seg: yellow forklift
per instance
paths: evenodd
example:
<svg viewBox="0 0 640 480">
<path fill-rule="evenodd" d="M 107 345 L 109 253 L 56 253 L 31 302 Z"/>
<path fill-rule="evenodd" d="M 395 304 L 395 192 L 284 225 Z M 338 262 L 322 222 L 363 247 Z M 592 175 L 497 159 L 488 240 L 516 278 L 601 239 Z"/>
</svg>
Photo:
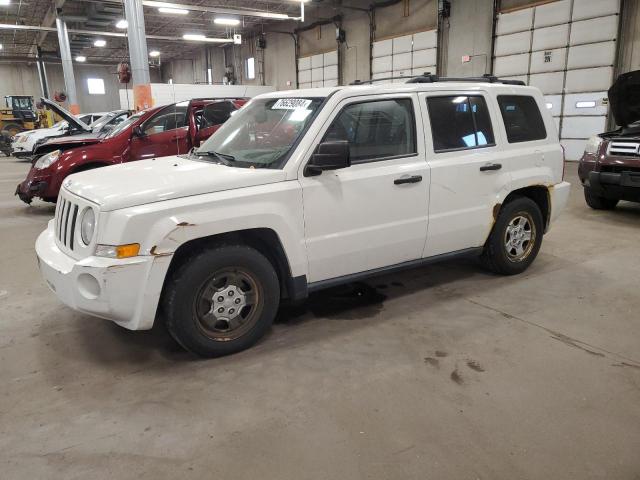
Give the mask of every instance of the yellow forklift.
<svg viewBox="0 0 640 480">
<path fill-rule="evenodd" d="M 40 109 L 36 110 L 32 96 L 14 95 L 12 96 L 5 96 L 5 107 L 0 108 L 0 149 L 4 154 L 8 156 L 10 151 L 10 142 L 11 138 L 18 133 L 23 131 L 49 127 L 53 125 L 54 120 L 52 112 L 44 109 Z"/>
</svg>

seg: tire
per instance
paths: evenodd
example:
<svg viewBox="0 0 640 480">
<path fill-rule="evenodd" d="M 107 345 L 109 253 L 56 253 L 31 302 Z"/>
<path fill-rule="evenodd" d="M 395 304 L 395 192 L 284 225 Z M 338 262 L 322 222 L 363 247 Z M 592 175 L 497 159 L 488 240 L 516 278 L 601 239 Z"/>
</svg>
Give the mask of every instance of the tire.
<svg viewBox="0 0 640 480">
<path fill-rule="evenodd" d="M 620 199 L 611 199 L 603 197 L 597 195 L 588 187 L 584 187 L 584 195 L 587 205 L 593 209 L 598 210 L 609 210 L 614 209 L 617 205 Z"/>
<path fill-rule="evenodd" d="M 9 123 L 4 126 L 2 130 L 3 134 L 5 131 L 6 133 L 9 137 L 11 137 L 23 131 L 24 131 L 24 129 L 20 124 L 14 123 Z"/>
<path fill-rule="evenodd" d="M 280 289 L 278 277 L 272 264 L 266 257 L 253 248 L 243 245 L 224 245 L 199 252 L 191 256 L 178 267 L 166 285 L 163 293 L 162 306 L 168 330 L 175 340 L 186 350 L 203 357 L 216 357 L 239 352 L 255 344 L 269 329 L 277 313 L 280 300 Z"/>
<path fill-rule="evenodd" d="M 524 272 L 535 259 L 540 249 L 544 232 L 543 217 L 539 207 L 534 201 L 526 197 L 517 197 L 502 206 L 490 235 L 485 245 L 481 259 L 486 268 L 496 273 L 504 275 L 514 275 Z"/>
</svg>

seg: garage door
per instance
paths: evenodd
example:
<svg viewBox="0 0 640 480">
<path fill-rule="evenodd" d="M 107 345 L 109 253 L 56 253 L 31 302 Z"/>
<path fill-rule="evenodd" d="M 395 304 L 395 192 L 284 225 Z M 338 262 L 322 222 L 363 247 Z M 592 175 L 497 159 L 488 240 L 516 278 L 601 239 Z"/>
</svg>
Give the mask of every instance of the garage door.
<svg viewBox="0 0 640 480">
<path fill-rule="evenodd" d="M 339 81 L 338 66 L 338 50 L 331 51 L 298 58 L 298 76 L 299 88 L 326 87 L 330 87 L 337 86 Z"/>
<path fill-rule="evenodd" d="M 395 37 L 374 42 L 372 50 L 372 79 L 391 77 L 411 77 L 427 72 L 436 73 L 437 55 L 437 30 L 430 30 L 409 35 Z"/>
<path fill-rule="evenodd" d="M 605 130 L 608 111 L 606 93 L 613 80 L 613 67 L 615 63 L 620 9 L 619 0 L 561 0 L 498 15 L 494 52 L 494 72 L 496 76 L 522 80 L 541 89 L 545 96 L 547 108 L 551 110 L 559 130 L 561 142 L 565 148 L 567 159 L 578 160 L 582 154 L 587 139 L 592 135 Z"/>
</svg>

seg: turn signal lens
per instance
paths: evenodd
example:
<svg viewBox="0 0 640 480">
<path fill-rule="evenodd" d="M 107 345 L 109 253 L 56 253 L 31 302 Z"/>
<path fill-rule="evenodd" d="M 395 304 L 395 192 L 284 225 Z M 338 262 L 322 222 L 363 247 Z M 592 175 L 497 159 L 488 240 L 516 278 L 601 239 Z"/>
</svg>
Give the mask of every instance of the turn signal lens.
<svg viewBox="0 0 640 480">
<path fill-rule="evenodd" d="M 140 248 L 140 244 L 134 243 L 136 244 L 129 244 L 116 246 L 106 245 L 97 245 L 95 255 L 98 256 L 103 257 L 120 259 L 134 257 L 138 255 Z"/>
</svg>

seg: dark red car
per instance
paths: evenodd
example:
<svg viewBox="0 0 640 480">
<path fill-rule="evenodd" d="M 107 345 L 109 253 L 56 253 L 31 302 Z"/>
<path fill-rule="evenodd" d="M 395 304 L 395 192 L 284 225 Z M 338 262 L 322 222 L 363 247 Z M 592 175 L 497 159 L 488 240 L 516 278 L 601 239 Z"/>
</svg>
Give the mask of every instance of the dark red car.
<svg viewBox="0 0 640 480">
<path fill-rule="evenodd" d="M 133 115 L 105 135 L 97 138 L 80 138 L 66 137 L 52 140 L 40 146 L 34 153 L 36 158 L 25 180 L 18 185 L 16 192 L 20 199 L 29 204 L 35 196 L 47 201 L 55 202 L 63 181 L 68 175 L 82 171 L 125 162 L 187 153 L 209 137 L 238 109 L 247 102 L 247 99 L 196 99 L 190 101 L 152 108 Z M 75 118 L 64 118 L 70 122 L 75 122 Z"/>
<path fill-rule="evenodd" d="M 591 138 L 580 161 L 578 174 L 584 189 L 586 203 L 593 209 L 607 210 L 615 208 L 620 200 L 640 202 L 640 70 L 620 75 L 608 92 L 609 102 L 616 124 L 621 126 L 616 130 L 600 134 Z"/>
</svg>

